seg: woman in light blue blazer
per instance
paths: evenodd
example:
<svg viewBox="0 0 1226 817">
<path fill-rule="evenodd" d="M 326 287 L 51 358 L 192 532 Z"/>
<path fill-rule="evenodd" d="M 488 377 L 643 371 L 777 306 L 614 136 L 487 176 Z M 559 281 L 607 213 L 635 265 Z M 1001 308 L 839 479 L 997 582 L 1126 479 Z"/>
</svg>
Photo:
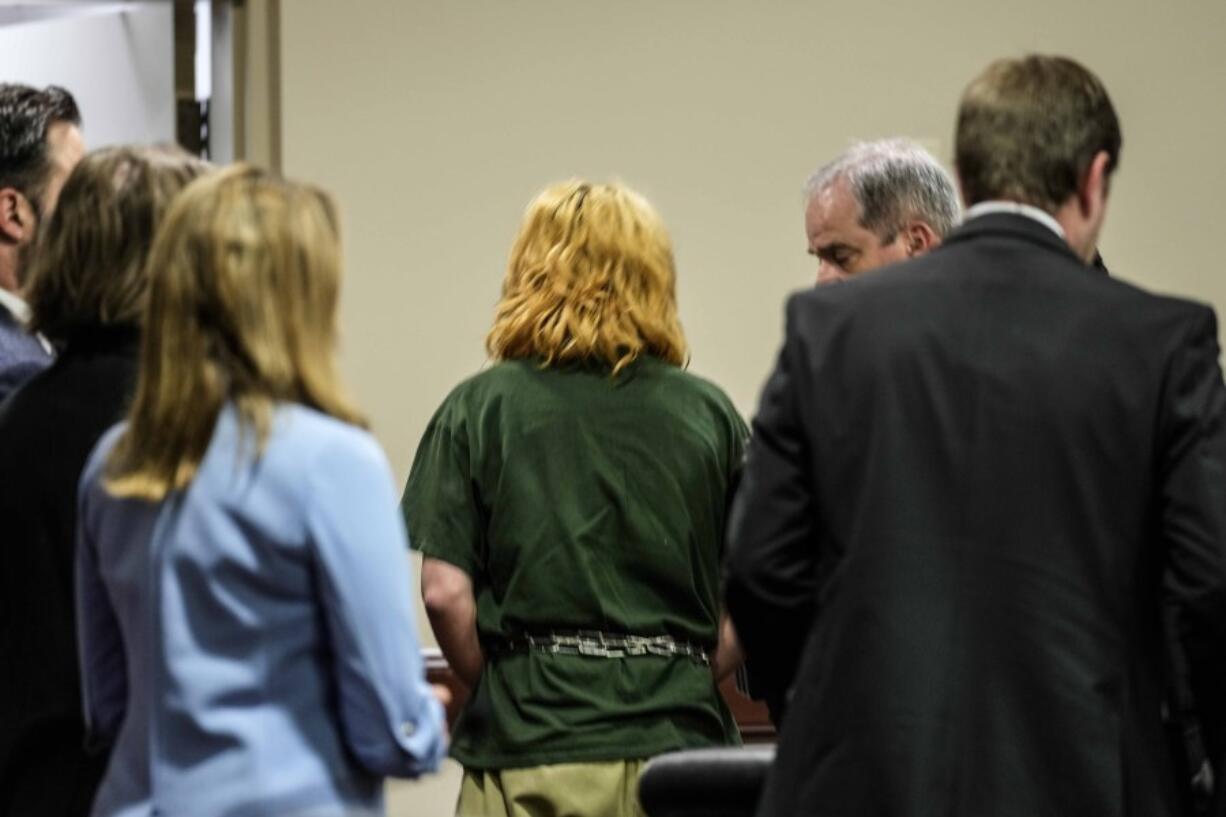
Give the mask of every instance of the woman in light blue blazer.
<svg viewBox="0 0 1226 817">
<path fill-rule="evenodd" d="M 126 422 L 108 432 L 91 456 L 80 485 L 77 594 L 86 717 L 92 736 L 116 743 L 93 814 L 190 817 L 381 814 L 383 776 L 411 777 L 435 769 L 445 751 L 443 710 L 424 680 L 412 612 L 406 541 L 387 462 L 339 385 L 333 353 L 340 261 L 334 205 L 326 194 L 241 165 L 195 182 L 175 201 L 155 242 L 138 390 Z"/>
</svg>

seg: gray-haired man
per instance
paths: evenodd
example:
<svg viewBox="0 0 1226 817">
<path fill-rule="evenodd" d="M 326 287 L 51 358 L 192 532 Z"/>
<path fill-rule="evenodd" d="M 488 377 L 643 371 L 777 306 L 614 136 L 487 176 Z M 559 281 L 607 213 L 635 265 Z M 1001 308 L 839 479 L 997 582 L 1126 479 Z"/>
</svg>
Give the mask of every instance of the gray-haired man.
<svg viewBox="0 0 1226 817">
<path fill-rule="evenodd" d="M 819 259 L 817 282 L 822 285 L 920 255 L 937 246 L 961 219 L 958 194 L 951 175 L 926 149 L 908 139 L 896 138 L 856 143 L 816 171 L 805 184 L 807 200 L 805 224 L 809 253 Z M 752 697 L 764 699 L 777 726 L 782 721 L 784 689 L 759 680 L 761 662 L 750 662 L 739 684 Z M 772 657 L 782 669 L 768 668 L 762 675 L 792 677 L 798 656 L 780 655 Z"/>
<path fill-rule="evenodd" d="M 919 255 L 937 245 L 959 222 L 960 210 L 957 191 L 951 176 L 929 152 L 906 138 L 857 143 L 813 174 L 806 185 L 807 201 L 805 224 L 809 253 L 819 259 L 817 282 L 826 283 Z"/>
</svg>

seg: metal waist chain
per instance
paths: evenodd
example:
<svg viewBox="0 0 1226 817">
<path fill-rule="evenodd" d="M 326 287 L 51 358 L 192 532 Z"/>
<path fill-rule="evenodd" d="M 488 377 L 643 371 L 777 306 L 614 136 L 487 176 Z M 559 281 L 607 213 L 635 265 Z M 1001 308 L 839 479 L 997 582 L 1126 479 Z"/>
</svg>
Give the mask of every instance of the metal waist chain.
<svg viewBox="0 0 1226 817">
<path fill-rule="evenodd" d="M 682 656 L 704 665 L 709 665 L 710 661 L 707 651 L 701 647 L 685 641 L 679 641 L 668 635 L 652 636 L 607 633 L 599 631 L 581 630 L 570 633 L 522 634 L 497 640 L 492 645 L 494 654 L 534 651 L 565 655 L 577 655 L 602 658 L 618 658 L 650 655 L 664 657 Z"/>
</svg>

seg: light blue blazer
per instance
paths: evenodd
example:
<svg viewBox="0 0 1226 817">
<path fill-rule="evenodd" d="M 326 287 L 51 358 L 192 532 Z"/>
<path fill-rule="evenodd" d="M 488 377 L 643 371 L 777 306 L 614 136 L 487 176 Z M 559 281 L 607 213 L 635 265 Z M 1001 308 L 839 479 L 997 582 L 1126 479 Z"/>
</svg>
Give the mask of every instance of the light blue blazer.
<svg viewBox="0 0 1226 817">
<path fill-rule="evenodd" d="M 408 554 L 391 474 L 379 447 L 366 432 L 299 405 L 283 404 L 276 410 L 263 454 L 255 457 L 253 435 L 242 432 L 232 406 L 221 412 L 206 456 L 189 487 L 159 503 L 113 497 L 100 485 L 105 460 L 123 427 L 114 428 L 98 443 L 82 476 L 79 495 L 77 609 L 86 718 L 92 735 L 116 744 L 92 814 L 191 817 L 382 814 L 382 776 L 411 777 L 436 768 L 445 752 L 443 713 L 424 679 L 411 602 Z"/>
</svg>

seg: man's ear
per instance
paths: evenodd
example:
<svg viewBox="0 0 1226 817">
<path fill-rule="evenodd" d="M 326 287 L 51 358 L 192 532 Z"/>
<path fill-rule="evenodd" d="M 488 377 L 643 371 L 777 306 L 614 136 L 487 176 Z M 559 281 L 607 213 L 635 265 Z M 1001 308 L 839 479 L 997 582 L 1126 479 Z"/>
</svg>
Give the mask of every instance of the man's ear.
<svg viewBox="0 0 1226 817">
<path fill-rule="evenodd" d="M 1095 219 L 1105 205 L 1108 186 L 1108 166 L 1110 162 L 1109 154 L 1105 151 L 1099 151 L 1093 158 L 1082 175 L 1077 192 L 1077 202 L 1082 216 L 1088 219 Z"/>
<path fill-rule="evenodd" d="M 23 195 L 15 189 L 10 187 L 0 188 L 0 241 L 16 244 L 21 243 L 26 237 L 32 226 L 32 213 L 28 203 Z"/>
<path fill-rule="evenodd" d="M 911 220 L 904 225 L 902 232 L 904 247 L 908 257 L 914 257 L 928 252 L 940 243 L 940 238 L 927 222 L 916 220 Z"/>
</svg>

